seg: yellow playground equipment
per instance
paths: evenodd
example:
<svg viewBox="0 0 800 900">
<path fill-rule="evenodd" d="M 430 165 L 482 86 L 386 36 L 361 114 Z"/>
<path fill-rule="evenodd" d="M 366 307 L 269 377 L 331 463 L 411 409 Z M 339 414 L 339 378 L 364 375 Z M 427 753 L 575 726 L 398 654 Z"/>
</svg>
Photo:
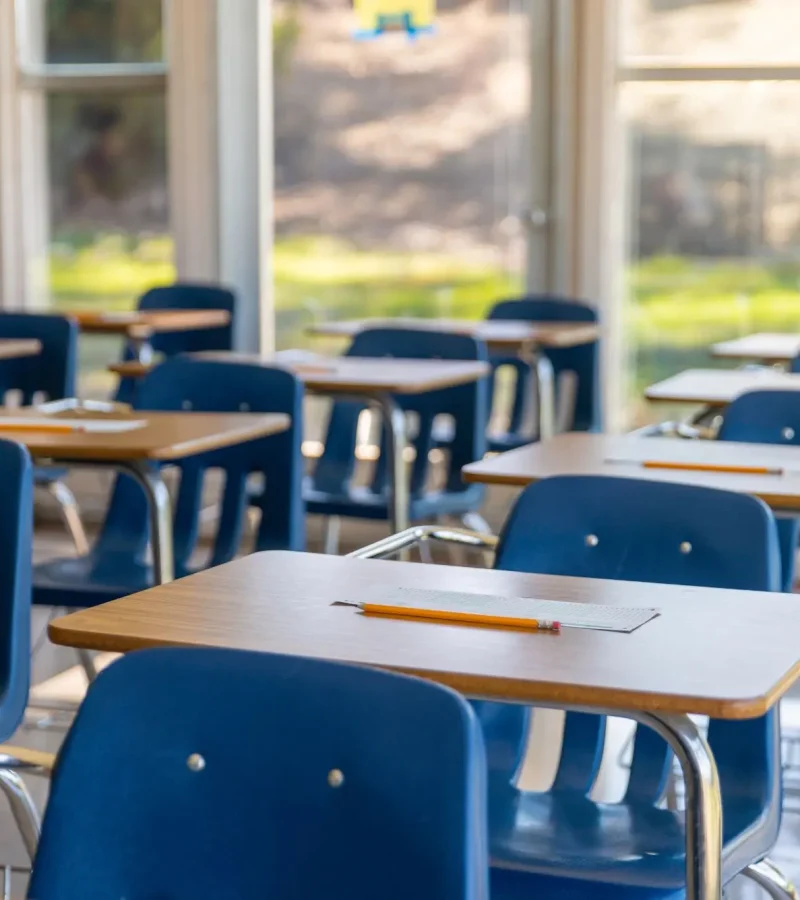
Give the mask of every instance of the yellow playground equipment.
<svg viewBox="0 0 800 900">
<path fill-rule="evenodd" d="M 378 36 L 388 31 L 404 31 L 412 38 L 419 33 L 432 31 L 435 12 L 435 0 L 354 0 L 354 7 L 360 24 L 355 36 L 362 38 L 369 38 Z"/>
</svg>

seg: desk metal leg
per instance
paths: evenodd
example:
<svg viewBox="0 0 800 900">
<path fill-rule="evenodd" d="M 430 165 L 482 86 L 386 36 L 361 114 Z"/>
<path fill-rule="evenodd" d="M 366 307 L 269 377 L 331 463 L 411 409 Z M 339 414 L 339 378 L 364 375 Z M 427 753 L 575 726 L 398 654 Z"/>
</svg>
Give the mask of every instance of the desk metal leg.
<svg viewBox="0 0 800 900">
<path fill-rule="evenodd" d="M 635 713 L 636 720 L 652 728 L 667 741 L 675 753 L 681 767 L 686 789 L 686 842 L 687 900 L 721 900 L 722 811 L 719 779 L 713 756 L 704 736 L 688 716 L 664 714 Z"/>
<path fill-rule="evenodd" d="M 135 353 L 136 361 L 144 365 L 150 365 L 153 360 L 153 349 L 149 338 L 130 338 L 130 343 Z"/>
<path fill-rule="evenodd" d="M 154 572 L 156 584 L 163 584 L 174 580 L 174 567 L 171 504 L 168 490 L 162 478 L 160 470 L 145 463 L 131 462 L 115 464 L 120 471 L 134 478 L 144 489 L 147 500 L 149 513 Z"/>
<path fill-rule="evenodd" d="M 550 440 L 556 434 L 555 385 L 555 377 L 552 363 L 544 352 L 536 352 L 533 359 L 533 363 L 536 375 L 538 398 L 539 441 Z"/>
<path fill-rule="evenodd" d="M 9 769 L 0 769 L 0 790 L 6 797 L 9 803 L 13 817 L 18 827 L 27 853 L 31 860 L 35 859 L 41 828 L 41 823 L 38 811 L 21 777 L 15 772 Z"/>
<path fill-rule="evenodd" d="M 378 395 L 375 399 L 381 410 L 388 435 L 388 461 L 391 474 L 390 480 L 391 484 L 390 519 L 393 534 L 404 530 L 408 527 L 409 503 L 409 484 L 404 452 L 407 445 L 405 414 L 390 395 Z"/>
<path fill-rule="evenodd" d="M 748 867 L 742 874 L 760 886 L 773 900 L 797 900 L 799 895 L 792 882 L 767 858 Z"/>
</svg>

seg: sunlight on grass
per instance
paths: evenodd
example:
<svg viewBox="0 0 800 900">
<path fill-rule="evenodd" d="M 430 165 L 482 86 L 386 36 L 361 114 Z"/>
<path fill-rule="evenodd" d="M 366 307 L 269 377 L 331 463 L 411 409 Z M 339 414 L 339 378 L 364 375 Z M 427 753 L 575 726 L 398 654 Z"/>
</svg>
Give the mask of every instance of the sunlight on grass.
<svg viewBox="0 0 800 900">
<path fill-rule="evenodd" d="M 445 254 L 385 252 L 359 250 L 347 242 L 329 238 L 305 238 L 285 238 L 275 244 L 273 261 L 276 284 L 291 283 L 313 285 L 345 285 L 402 282 L 410 284 L 446 284 L 493 280 L 498 276 L 498 271 L 490 266 L 472 264 L 460 257 Z"/>
<path fill-rule="evenodd" d="M 50 265 L 50 285 L 55 308 L 101 305 L 105 309 L 131 308 L 138 296 L 150 287 L 173 282 L 176 276 L 173 261 L 173 242 L 167 237 L 144 238 L 134 243 L 122 236 L 105 234 L 84 247 L 64 240 L 56 240 L 51 248 Z"/>
<path fill-rule="evenodd" d="M 800 329 L 800 265 L 779 262 L 761 265 L 727 260 L 711 262 L 672 257 L 655 257 L 633 265 L 628 274 L 630 301 L 625 312 L 630 341 L 640 345 L 668 345 L 689 347 L 756 331 L 787 331 Z"/>
<path fill-rule="evenodd" d="M 524 289 L 519 279 L 497 267 L 446 254 L 362 250 L 347 242 L 325 237 L 280 238 L 274 249 L 275 298 L 278 339 L 280 347 L 321 345 L 305 333 L 313 322 L 351 317 L 407 316 L 480 318 L 500 298 L 517 295 Z M 699 260 L 663 255 L 635 263 L 628 269 L 625 320 L 632 357 L 632 404 L 644 385 L 691 365 L 711 365 L 707 347 L 712 342 L 757 331 L 800 331 L 800 263 L 781 261 L 760 263 L 732 260 Z M 175 280 L 172 239 L 163 235 L 135 238 L 119 235 L 74 232 L 57 236 L 50 258 L 50 282 L 56 310 L 96 305 L 106 309 L 131 308 L 140 294 L 152 286 Z M 82 342 L 82 369 L 93 370 L 105 348 L 94 342 Z"/>
</svg>

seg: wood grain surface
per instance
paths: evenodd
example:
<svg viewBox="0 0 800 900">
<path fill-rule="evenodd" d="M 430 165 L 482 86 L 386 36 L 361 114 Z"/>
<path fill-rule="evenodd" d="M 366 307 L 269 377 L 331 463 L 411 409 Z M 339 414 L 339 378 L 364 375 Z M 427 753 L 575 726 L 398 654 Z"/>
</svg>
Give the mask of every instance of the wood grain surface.
<svg viewBox="0 0 800 900">
<path fill-rule="evenodd" d="M 48 630 L 54 643 L 121 652 L 152 646 L 216 646 L 305 656 L 378 667 L 424 676 L 472 696 L 548 704 L 697 713 L 735 719 L 760 715 L 773 705 L 800 674 L 800 619 L 796 596 L 532 575 L 471 568 L 369 560 L 289 552 L 256 553 L 192 576 L 53 621 Z M 613 605 L 657 607 L 662 614 L 630 635 L 565 628 L 560 635 L 516 631 L 509 629 L 365 615 L 336 601 L 362 601 L 392 585 Z"/>
<path fill-rule="evenodd" d="M 711 349 L 712 355 L 719 358 L 759 360 L 766 362 L 779 363 L 787 363 L 800 354 L 800 335 L 788 333 L 757 333 L 744 337 L 714 344 Z"/>
<path fill-rule="evenodd" d="M 33 339 L 22 339 L 0 338 L 0 360 L 20 358 L 39 355 L 42 348 L 40 341 Z"/>
<path fill-rule="evenodd" d="M 154 333 L 197 330 L 224 327 L 230 320 L 230 314 L 224 310 L 199 310 L 167 310 L 151 311 L 107 312 L 95 310 L 68 310 L 65 314 L 77 321 L 82 331 L 87 333 L 108 334 L 119 334 L 140 339 L 146 339 Z"/>
<path fill-rule="evenodd" d="M 740 394 L 753 390 L 766 389 L 800 390 L 800 375 L 790 374 L 769 368 L 764 369 L 738 369 L 734 370 L 690 369 L 648 387 L 645 392 L 645 396 L 648 400 L 656 402 L 672 402 L 702 404 L 712 406 L 725 406 Z"/>
<path fill-rule="evenodd" d="M 488 364 L 477 361 L 429 360 L 414 360 L 390 358 L 320 357 L 316 360 L 301 362 L 287 362 L 272 358 L 240 353 L 219 351 L 192 354 L 193 358 L 233 363 L 274 366 L 279 365 L 292 371 L 302 380 L 308 390 L 321 393 L 373 394 L 377 393 L 414 394 L 473 382 L 490 373 Z M 109 365 L 111 371 L 127 377 L 140 377 L 151 368 L 136 361 Z"/>
<path fill-rule="evenodd" d="M 24 444 L 33 456 L 41 458 L 51 457 L 68 460 L 88 460 L 122 461 L 147 459 L 156 460 L 171 460 L 281 432 L 289 428 L 290 418 L 283 414 L 255 414 L 243 413 L 229 414 L 178 412 L 135 412 L 107 414 L 100 416 L 82 415 L 81 419 L 131 419 L 146 422 L 142 428 L 116 433 L 27 431 L 23 428 L 2 429 L 1 437 Z M 40 421 L 42 414 L 34 408 L 16 409 L 0 408 L 0 425 L 4 416 L 16 419 L 28 416 Z M 63 417 L 72 420 L 76 416 L 68 410 Z"/>
<path fill-rule="evenodd" d="M 735 491 L 759 497 L 775 509 L 800 510 L 800 447 L 725 442 L 578 433 L 560 434 L 549 441 L 530 445 L 472 463 L 463 469 L 464 481 L 522 487 L 546 477 L 568 474 L 604 475 L 692 484 Z M 782 472 L 778 474 L 765 474 L 644 467 L 645 462 L 714 467 L 758 467 Z"/>
<path fill-rule="evenodd" d="M 482 320 L 399 318 L 389 319 L 364 319 L 319 323 L 309 328 L 309 333 L 324 336 L 346 337 L 351 338 L 360 332 L 372 328 L 403 328 L 440 331 L 451 333 L 470 335 L 494 347 L 515 350 L 535 346 L 555 348 L 576 346 L 598 340 L 600 328 L 594 323 L 570 322 L 532 322 L 520 320 Z"/>
</svg>

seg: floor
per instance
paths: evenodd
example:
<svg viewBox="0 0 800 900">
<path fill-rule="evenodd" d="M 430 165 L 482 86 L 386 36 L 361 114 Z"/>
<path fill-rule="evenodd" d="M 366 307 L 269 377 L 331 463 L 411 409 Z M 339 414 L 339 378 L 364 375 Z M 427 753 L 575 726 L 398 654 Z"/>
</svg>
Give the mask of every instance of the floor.
<svg viewBox="0 0 800 900">
<path fill-rule="evenodd" d="M 79 698 L 86 685 L 82 673 L 76 665 L 74 651 L 50 645 L 45 636 L 47 613 L 42 610 L 34 610 L 32 633 L 35 650 L 33 660 L 33 694 L 41 703 L 46 696 L 61 699 Z M 800 814 L 787 814 L 773 859 L 787 874 L 800 882 Z M 44 508 L 38 518 L 35 551 L 36 561 L 71 553 L 71 546 L 64 533 Z M 10 816 L 0 805 L 0 865 L 27 866 L 27 858 Z M 341 553 L 367 544 L 386 533 L 385 528 L 371 523 L 344 522 L 341 536 Z M 38 749 L 56 751 L 63 737 L 63 730 L 40 730 L 29 723 L 12 738 L 14 743 Z M 515 491 L 499 488 L 490 491 L 485 514 L 493 529 L 499 529 Z M 89 481 L 74 485 L 90 520 L 95 520 L 105 488 L 103 481 Z M 550 753 L 550 760 L 531 757 L 522 778 L 525 783 L 534 787 L 547 780 L 554 756 Z M 601 779 L 603 793 L 610 797 L 618 795 L 624 787 L 624 771 L 612 762 L 604 771 Z M 627 724 L 619 721 L 610 729 L 605 758 L 615 761 L 627 735 Z M 728 896 L 730 900 L 754 900 L 765 895 L 752 884 L 733 884 Z M 558 714 L 552 712 L 538 721 L 532 741 L 540 746 L 541 728 L 550 731 L 558 726 Z M 312 519 L 309 524 L 309 544 L 311 549 L 320 549 L 323 537 L 322 522 Z M 40 808 L 45 804 L 47 787 L 45 780 L 31 777 L 28 781 Z M 17 874 L 13 882 L 13 897 L 24 897 L 25 877 Z M 800 712 L 795 728 L 800 732 Z M 476 556 L 473 563 L 480 566 L 481 560 Z M 446 556 L 435 561 L 446 562 Z"/>
</svg>

